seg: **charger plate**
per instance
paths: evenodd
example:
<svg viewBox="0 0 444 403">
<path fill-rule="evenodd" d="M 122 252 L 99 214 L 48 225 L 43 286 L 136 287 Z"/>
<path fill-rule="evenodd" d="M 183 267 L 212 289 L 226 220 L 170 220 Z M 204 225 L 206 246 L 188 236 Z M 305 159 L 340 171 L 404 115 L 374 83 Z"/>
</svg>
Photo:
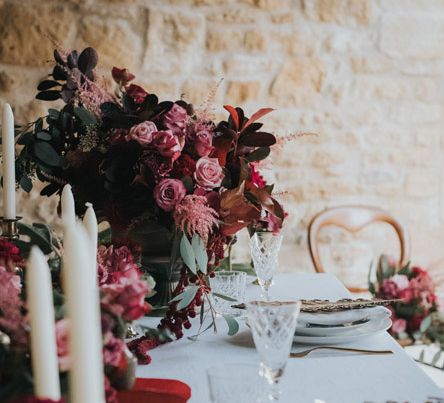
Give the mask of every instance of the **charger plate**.
<svg viewBox="0 0 444 403">
<path fill-rule="evenodd" d="M 293 341 L 300 344 L 311 344 L 322 345 L 343 344 L 355 341 L 378 334 L 387 330 L 391 327 L 392 321 L 386 316 L 376 320 L 371 320 L 367 323 L 354 329 L 350 329 L 350 332 L 332 335 L 305 335 L 295 334 Z"/>
</svg>

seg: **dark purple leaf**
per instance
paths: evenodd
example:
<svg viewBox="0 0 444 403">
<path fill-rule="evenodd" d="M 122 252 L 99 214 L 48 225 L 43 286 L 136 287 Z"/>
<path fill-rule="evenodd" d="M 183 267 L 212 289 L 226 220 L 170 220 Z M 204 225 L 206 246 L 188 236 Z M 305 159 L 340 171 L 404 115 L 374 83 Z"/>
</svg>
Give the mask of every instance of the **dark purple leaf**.
<svg viewBox="0 0 444 403">
<path fill-rule="evenodd" d="M 61 97 L 65 103 L 68 103 L 71 99 L 73 95 L 73 91 L 67 88 L 67 86 L 63 86 L 63 88 L 61 92 Z"/>
<path fill-rule="evenodd" d="M 270 147 L 259 147 L 254 151 L 247 155 L 246 158 L 249 162 L 260 161 L 268 157 L 270 153 Z"/>
<path fill-rule="evenodd" d="M 54 51 L 54 58 L 57 63 L 63 65 L 67 64 L 66 63 L 63 59 L 63 58 L 60 53 L 56 48 Z"/>
<path fill-rule="evenodd" d="M 78 67 L 78 54 L 76 50 L 73 50 L 68 56 L 67 61 L 68 63 L 68 67 L 72 69 L 73 68 Z"/>
<path fill-rule="evenodd" d="M 60 85 L 60 83 L 56 81 L 50 80 L 45 80 L 41 82 L 40 83 L 37 88 L 40 91 L 44 91 Z"/>
<path fill-rule="evenodd" d="M 48 197 L 52 195 L 58 191 L 60 187 L 58 184 L 50 183 L 50 184 L 46 186 L 41 190 L 40 195 L 44 196 L 48 196 Z"/>
<path fill-rule="evenodd" d="M 237 107 L 235 108 L 238 115 L 239 121 L 239 129 L 237 130 L 241 130 L 243 126 L 245 118 L 244 112 L 241 107 Z"/>
<path fill-rule="evenodd" d="M 263 125 L 264 124 L 260 123 L 256 122 L 258 123 L 253 123 L 248 126 L 245 127 L 241 132 L 241 136 L 245 134 L 248 134 L 256 131 L 260 129 Z"/>
<path fill-rule="evenodd" d="M 267 147 L 272 145 L 276 143 L 276 137 L 270 133 L 262 132 L 254 132 L 249 134 L 243 135 L 238 141 L 244 145 L 254 147 Z"/>
<path fill-rule="evenodd" d="M 83 50 L 78 58 L 78 66 L 80 70 L 81 71 L 85 74 L 87 75 L 92 72 L 92 71 L 96 66 L 98 62 L 98 55 L 96 51 L 96 50 L 91 47 L 89 47 Z"/>
<path fill-rule="evenodd" d="M 44 91 L 40 92 L 36 95 L 36 99 L 42 100 L 51 101 L 55 100 L 60 99 L 60 91 L 52 90 L 47 90 L 49 91 Z"/>
<path fill-rule="evenodd" d="M 53 71 L 52 75 L 55 80 L 65 80 L 67 79 L 67 75 L 66 71 L 61 67 L 62 66 L 56 65 L 53 70 Z"/>
</svg>

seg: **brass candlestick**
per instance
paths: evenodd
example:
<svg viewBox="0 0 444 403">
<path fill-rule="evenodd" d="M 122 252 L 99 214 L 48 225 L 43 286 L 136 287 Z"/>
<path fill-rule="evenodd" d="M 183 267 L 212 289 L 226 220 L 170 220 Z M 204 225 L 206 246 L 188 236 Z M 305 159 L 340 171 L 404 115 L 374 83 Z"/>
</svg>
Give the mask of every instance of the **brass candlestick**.
<svg viewBox="0 0 444 403">
<path fill-rule="evenodd" d="M 19 234 L 18 227 L 17 223 L 23 218 L 18 216 L 14 219 L 6 219 L 2 217 L 1 218 L 1 223 L 2 237 L 4 237 L 10 240 L 19 238 Z"/>
</svg>

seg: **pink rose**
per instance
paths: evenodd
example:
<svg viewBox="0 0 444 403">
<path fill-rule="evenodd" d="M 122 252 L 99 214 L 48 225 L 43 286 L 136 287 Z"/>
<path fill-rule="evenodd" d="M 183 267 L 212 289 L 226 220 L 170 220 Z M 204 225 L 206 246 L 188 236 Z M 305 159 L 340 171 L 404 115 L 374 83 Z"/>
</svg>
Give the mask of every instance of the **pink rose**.
<svg viewBox="0 0 444 403">
<path fill-rule="evenodd" d="M 146 313 L 149 309 L 149 305 L 145 302 L 145 298 L 149 290 L 148 285 L 143 281 L 139 279 L 121 277 L 118 283 L 108 284 L 101 287 L 102 296 L 101 301 L 101 306 L 116 316 L 121 316 L 124 321 L 130 321 L 138 319 Z"/>
<path fill-rule="evenodd" d="M 63 319 L 56 322 L 55 328 L 56 332 L 56 339 L 58 360 L 59 370 L 62 372 L 68 371 L 70 367 L 71 362 L 69 354 L 68 340 L 69 340 L 69 319 Z"/>
<path fill-rule="evenodd" d="M 382 283 L 381 288 L 382 294 L 385 298 L 390 299 L 394 299 L 398 298 L 398 289 L 397 284 L 390 279 L 385 279 Z"/>
<path fill-rule="evenodd" d="M 194 144 L 196 152 L 200 157 L 205 157 L 209 155 L 213 150 L 214 148 L 212 145 L 212 133 L 208 131 L 199 131 L 199 132 L 195 134 L 195 144 Z"/>
<path fill-rule="evenodd" d="M 392 318 L 393 322 L 391 330 L 393 334 L 397 335 L 406 331 L 407 325 L 407 324 L 406 320 L 401 318 L 396 318 L 394 315 Z"/>
<path fill-rule="evenodd" d="M 158 205 L 165 211 L 169 212 L 173 210 L 178 203 L 182 201 L 186 194 L 186 189 L 182 181 L 177 179 L 162 179 L 156 186 L 154 190 L 154 197 Z"/>
<path fill-rule="evenodd" d="M 129 132 L 125 137 L 126 141 L 134 140 L 143 146 L 151 143 L 153 139 L 153 133 L 157 131 L 157 127 L 153 122 L 149 121 L 145 121 L 141 123 L 132 127 Z"/>
<path fill-rule="evenodd" d="M 196 166 L 196 170 L 194 174 L 195 179 L 197 184 L 201 187 L 206 190 L 212 190 L 212 189 L 220 186 L 224 177 L 223 170 L 219 163 L 217 158 L 202 157 L 197 161 Z"/>
<path fill-rule="evenodd" d="M 415 296 L 414 291 L 411 287 L 408 287 L 398 291 L 398 298 L 402 299 L 404 303 L 408 303 L 412 301 L 413 300 Z"/>
<path fill-rule="evenodd" d="M 160 154 L 165 157 L 172 158 L 173 161 L 177 159 L 180 155 L 182 148 L 180 144 L 179 139 L 175 136 L 171 130 L 166 130 L 164 131 L 158 131 L 153 134 L 153 144 Z"/>
<path fill-rule="evenodd" d="M 175 103 L 172 107 L 163 117 L 163 122 L 165 126 L 173 132 L 176 136 L 182 137 L 184 134 L 184 130 L 186 125 L 187 117 L 187 113 L 185 109 L 179 105 Z"/>
<path fill-rule="evenodd" d="M 391 281 L 393 281 L 396 285 L 399 291 L 409 287 L 409 280 L 407 276 L 405 275 L 401 275 L 397 274 L 392 277 L 391 276 Z"/>
</svg>

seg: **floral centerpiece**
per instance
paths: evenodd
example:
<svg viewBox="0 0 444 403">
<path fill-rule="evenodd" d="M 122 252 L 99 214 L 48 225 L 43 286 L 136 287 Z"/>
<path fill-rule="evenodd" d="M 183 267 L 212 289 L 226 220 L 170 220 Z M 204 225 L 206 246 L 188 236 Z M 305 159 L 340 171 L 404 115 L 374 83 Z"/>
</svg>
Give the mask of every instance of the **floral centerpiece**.
<svg viewBox="0 0 444 403">
<path fill-rule="evenodd" d="M 31 237 L 30 242 L 18 241 L 22 248 L 0 237 L 0 401 L 19 403 L 35 401 L 25 396 L 33 394 L 33 381 L 30 358 L 30 331 L 27 310 L 25 270 L 24 260 L 32 244 L 37 244 L 47 253 L 52 274 L 56 321 L 56 338 L 59 370 L 63 395 L 67 390 L 67 375 L 71 365 L 68 347 L 68 338 L 69 320 L 65 316 L 65 301 L 63 289 L 61 285 L 60 266 L 61 244 L 55 235 L 46 226 L 39 224 L 28 226 L 21 224 L 21 231 Z M 135 256 L 127 245 L 101 244 L 98 248 L 98 278 L 101 300 L 101 315 L 106 398 L 108 403 L 115 403 L 117 399 L 116 389 L 121 389 L 129 386 L 125 381 L 127 367 L 130 363 L 125 341 L 127 325 L 151 310 L 151 306 L 144 300 L 151 291 L 149 284 L 144 280 Z M 146 329 L 146 340 L 151 334 L 152 346 L 154 342 L 158 344 L 168 340 L 168 335 L 151 329 Z M 142 351 L 139 345 L 129 345 L 141 362 L 149 362 L 146 348 Z"/>
<path fill-rule="evenodd" d="M 112 76 L 117 85 L 116 91 L 111 91 L 95 70 L 99 57 L 93 48 L 87 48 L 80 53 L 54 51 L 55 65 L 48 79 L 39 84 L 37 98 L 48 101 L 63 100 L 64 106 L 59 109 L 49 109 L 48 114 L 25 127 L 19 132 L 18 143 L 22 148 L 16 159 L 17 183 L 28 192 L 36 179 L 47 184 L 40 193 L 46 196 L 60 193 L 64 184 L 71 183 L 79 215 L 83 211 L 85 202 L 92 202 L 99 218 L 110 222 L 114 240 L 135 241 L 142 246 L 142 265 L 156 278 L 156 304 L 164 305 L 174 297 L 162 325 L 171 328 L 179 338 L 182 334 L 182 328 L 191 326 L 188 318 L 195 316 L 195 306 L 201 306 L 210 291 L 208 278 L 218 265 L 240 229 L 280 231 L 285 217 L 283 207 L 273 196 L 273 185 L 266 184 L 258 170 L 258 162 L 268 157 L 276 139 L 273 134 L 263 131 L 259 119 L 271 112 L 271 108 L 261 109 L 248 118 L 242 109 L 225 105 L 229 119 L 216 122 L 208 99 L 198 109 L 183 100 L 159 102 L 158 97 L 132 82 L 135 78 L 127 69 L 113 68 Z"/>
<path fill-rule="evenodd" d="M 376 273 L 376 283 L 369 283 L 369 290 L 375 297 L 386 299 L 401 299 L 390 307 L 392 311 L 392 325 L 390 332 L 394 337 L 400 340 L 402 344 L 409 344 L 417 340 L 421 340 L 427 342 L 436 341 L 436 336 L 433 335 L 434 331 L 432 324 L 437 325 L 440 320 L 438 316 L 438 310 L 437 299 L 433 282 L 428 272 L 422 268 L 408 264 L 404 267 L 399 267 L 395 260 L 383 255 L 380 257 Z"/>
</svg>

